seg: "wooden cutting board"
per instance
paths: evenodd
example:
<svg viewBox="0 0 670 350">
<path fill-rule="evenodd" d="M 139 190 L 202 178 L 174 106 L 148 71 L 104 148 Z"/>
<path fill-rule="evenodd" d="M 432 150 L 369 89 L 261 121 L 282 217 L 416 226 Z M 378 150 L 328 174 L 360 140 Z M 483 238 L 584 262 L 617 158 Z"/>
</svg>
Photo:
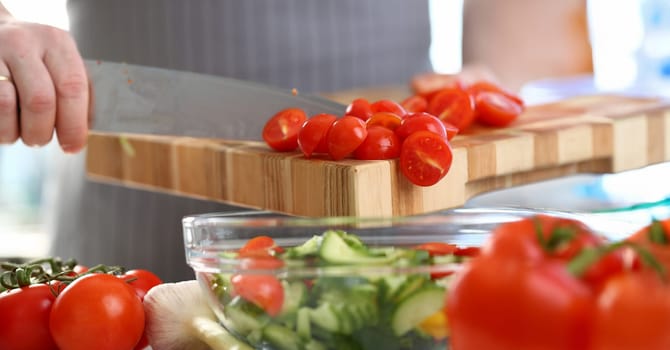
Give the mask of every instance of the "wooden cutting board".
<svg viewBox="0 0 670 350">
<path fill-rule="evenodd" d="M 438 183 L 429 187 L 414 186 L 399 173 L 397 161 L 367 161 L 347 160 L 335 162 L 325 158 L 306 159 L 299 153 L 274 153 L 262 142 L 132 134 L 114 134 L 90 133 L 87 153 L 87 171 L 92 179 L 147 189 L 302 216 L 382 216 L 418 214 L 460 206 L 471 197 L 483 192 L 579 173 L 612 173 L 670 160 L 670 104 L 659 100 L 604 95 L 573 98 L 556 103 L 530 107 L 512 126 L 503 129 L 477 128 L 452 140 L 454 159 L 448 175 Z"/>
</svg>

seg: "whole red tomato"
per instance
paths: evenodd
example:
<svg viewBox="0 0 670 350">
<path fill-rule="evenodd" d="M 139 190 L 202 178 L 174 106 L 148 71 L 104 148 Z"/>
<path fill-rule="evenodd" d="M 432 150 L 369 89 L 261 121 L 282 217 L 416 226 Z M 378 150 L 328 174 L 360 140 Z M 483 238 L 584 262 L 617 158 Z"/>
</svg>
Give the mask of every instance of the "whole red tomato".
<svg viewBox="0 0 670 350">
<path fill-rule="evenodd" d="M 43 284 L 37 284 L 0 293 L 0 349 L 17 350 L 42 350 L 57 349 L 49 329 L 49 316 L 55 297 L 49 285 Z"/>
<path fill-rule="evenodd" d="M 138 297 L 142 300 L 148 291 L 152 288 L 162 283 L 162 280 L 156 275 L 150 271 L 141 269 L 134 269 L 126 272 L 121 278 L 127 282 L 135 291 Z"/>
<path fill-rule="evenodd" d="M 455 350 L 541 349 L 546 350 L 585 349 L 590 333 L 590 318 L 593 312 L 592 292 L 569 273 L 562 262 L 555 260 L 548 260 L 533 264 L 508 258 L 480 255 L 464 265 L 464 269 L 458 272 L 447 297 L 447 308 L 451 337 L 451 348 Z"/>
<path fill-rule="evenodd" d="M 95 273 L 81 277 L 72 283 L 61 293 L 52 306 L 49 322 L 51 333 L 60 350 L 108 349 L 113 350 L 133 349 L 143 334 L 145 317 L 142 303 L 136 293 L 125 281 L 113 275 Z"/>
<path fill-rule="evenodd" d="M 661 350 L 670 349 L 670 287 L 655 274 L 649 271 L 633 273 L 623 273 L 616 275 L 608 280 L 599 295 L 596 303 L 597 307 L 595 318 L 591 350 Z"/>
<path fill-rule="evenodd" d="M 670 280 L 670 219 L 655 221 L 639 230 L 629 237 L 628 241 L 633 242 L 648 250 L 665 269 L 665 278 Z"/>
</svg>

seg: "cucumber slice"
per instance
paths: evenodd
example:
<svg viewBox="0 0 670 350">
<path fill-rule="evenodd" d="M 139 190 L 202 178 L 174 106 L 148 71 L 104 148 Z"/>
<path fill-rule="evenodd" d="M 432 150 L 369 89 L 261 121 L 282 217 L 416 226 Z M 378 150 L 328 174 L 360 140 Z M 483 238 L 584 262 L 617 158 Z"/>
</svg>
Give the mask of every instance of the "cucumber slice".
<svg viewBox="0 0 670 350">
<path fill-rule="evenodd" d="M 318 254 L 319 248 L 322 242 L 323 237 L 315 235 L 301 245 L 293 247 L 287 249 L 283 257 L 290 259 L 302 258 L 308 256 L 314 256 Z"/>
<path fill-rule="evenodd" d="M 282 281 L 282 285 L 284 290 L 284 302 L 280 313 L 280 317 L 286 317 L 296 312 L 297 312 L 298 308 L 303 305 L 306 299 L 306 295 L 307 293 L 305 284 L 300 281 L 290 282 Z"/>
<path fill-rule="evenodd" d="M 408 297 L 398 305 L 391 319 L 392 329 L 397 336 L 402 336 L 411 330 L 428 317 L 443 309 L 445 302 L 445 289 L 434 286 L 430 286 L 417 291 Z"/>
<path fill-rule="evenodd" d="M 319 252 L 320 257 L 327 262 L 333 264 L 385 264 L 391 261 L 392 258 L 385 256 L 374 256 L 362 248 L 355 248 L 349 245 L 337 231 L 333 231 L 331 230 L 324 233 Z"/>
<path fill-rule="evenodd" d="M 263 330 L 263 339 L 271 344 L 278 349 L 283 350 L 294 350 L 302 348 L 302 340 L 296 333 L 289 329 L 280 325 L 273 323 L 269 323 Z"/>
<path fill-rule="evenodd" d="M 311 310 L 310 314 L 310 318 L 311 322 L 323 329 L 332 332 L 340 332 L 340 326 L 338 318 L 335 311 L 330 303 L 323 303 L 317 308 Z"/>
<path fill-rule="evenodd" d="M 268 320 L 267 316 L 264 316 L 262 311 L 258 309 L 255 305 L 245 301 L 239 297 L 235 297 L 228 305 L 224 306 L 225 325 L 236 332 L 245 336 L 255 330 L 262 328 Z"/>
<path fill-rule="evenodd" d="M 298 310 L 296 320 L 296 332 L 302 339 L 307 340 L 312 337 L 311 333 L 310 312 L 310 308 L 303 307 Z"/>
<path fill-rule="evenodd" d="M 395 291 L 391 296 L 391 300 L 396 303 L 399 303 L 425 285 L 428 280 L 427 278 L 419 275 L 414 275 L 407 277 L 404 283 L 397 287 Z"/>
</svg>

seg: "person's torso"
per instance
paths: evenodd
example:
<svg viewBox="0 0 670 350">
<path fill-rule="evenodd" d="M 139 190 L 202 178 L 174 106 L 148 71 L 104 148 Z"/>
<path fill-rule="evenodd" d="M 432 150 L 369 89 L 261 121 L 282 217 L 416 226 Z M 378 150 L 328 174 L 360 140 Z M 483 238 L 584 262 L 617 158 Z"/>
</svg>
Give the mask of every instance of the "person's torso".
<svg viewBox="0 0 670 350">
<path fill-rule="evenodd" d="M 72 32 L 84 57 L 193 71 L 257 81 L 285 88 L 295 88 L 305 92 L 332 91 L 363 86 L 407 83 L 413 74 L 430 70 L 428 50 L 430 43 L 430 27 L 427 1 L 387 0 L 200 0 L 194 1 L 172 0 L 120 0 L 108 1 L 68 0 L 68 7 Z"/>
</svg>

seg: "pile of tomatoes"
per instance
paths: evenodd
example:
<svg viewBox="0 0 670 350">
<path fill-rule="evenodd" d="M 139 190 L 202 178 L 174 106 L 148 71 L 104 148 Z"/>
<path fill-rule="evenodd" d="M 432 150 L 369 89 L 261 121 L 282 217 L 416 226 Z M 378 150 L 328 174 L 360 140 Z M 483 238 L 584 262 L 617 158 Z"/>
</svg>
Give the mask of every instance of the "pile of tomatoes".
<svg viewBox="0 0 670 350">
<path fill-rule="evenodd" d="M 386 99 L 371 102 L 363 98 L 357 98 L 348 105 L 342 117 L 324 113 L 308 117 L 301 108 L 289 108 L 278 112 L 265 124 L 262 137 L 270 147 L 278 151 L 292 151 L 299 148 L 307 159 L 316 154 L 328 154 L 334 161 L 350 157 L 361 160 L 382 160 L 399 158 L 399 167 L 404 176 L 413 183 L 420 186 L 430 186 L 441 180 L 449 172 L 453 156 L 449 141 L 458 133 L 466 131 L 475 120 L 490 126 L 503 127 L 512 122 L 524 109 L 523 102 L 516 96 L 489 82 L 481 81 L 466 87 L 460 84 L 410 96 L 400 103 Z"/>
<path fill-rule="evenodd" d="M 149 270 L 127 270 L 98 266 L 89 269 L 75 263 L 64 264 L 58 259 L 45 259 L 20 265 L 3 262 L 2 285 L 0 296 L 0 348 L 5 350 L 26 349 L 38 349 L 42 350 L 57 349 L 65 350 L 90 349 L 142 349 L 148 346 L 144 333 L 145 317 L 142 299 L 149 289 L 161 283 L 160 279 Z"/>
<path fill-rule="evenodd" d="M 670 220 L 655 222 L 623 242 L 607 242 L 580 223 L 569 219 L 543 216 L 499 226 L 477 256 L 464 266 L 457 274 L 448 294 L 447 309 L 451 332 L 450 337 L 452 348 L 456 350 L 481 349 L 587 349 L 591 350 L 632 349 L 670 349 L 670 290 L 668 270 L 670 263 Z"/>
</svg>

